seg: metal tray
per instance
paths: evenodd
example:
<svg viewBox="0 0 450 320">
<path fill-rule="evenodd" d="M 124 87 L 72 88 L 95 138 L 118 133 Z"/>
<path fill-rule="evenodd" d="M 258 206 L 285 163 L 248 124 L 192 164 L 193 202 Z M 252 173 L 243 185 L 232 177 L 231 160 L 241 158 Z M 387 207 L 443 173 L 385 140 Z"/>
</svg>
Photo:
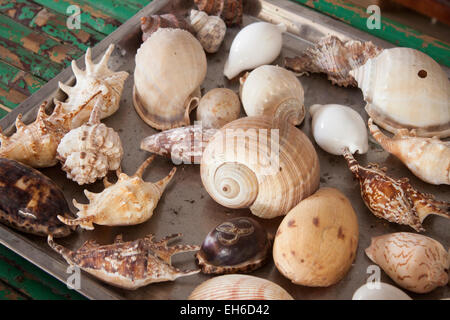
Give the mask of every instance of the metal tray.
<svg viewBox="0 0 450 320">
<path fill-rule="evenodd" d="M 133 240 L 153 232 L 159 237 L 178 232 L 183 232 L 182 243 L 191 244 L 201 244 L 206 234 L 215 226 L 226 219 L 238 216 L 251 216 L 249 209 L 233 210 L 221 206 L 214 202 L 203 188 L 200 178 L 198 165 L 181 165 L 150 220 L 138 226 L 116 228 L 97 226 L 95 231 L 79 231 L 68 237 L 56 240 L 67 247 L 75 249 L 88 239 L 94 239 L 103 244 L 111 243 L 116 235 L 123 233 L 125 240 Z M 369 212 L 361 200 L 358 182 L 354 180 L 343 158 L 328 154 L 314 144 L 319 155 L 321 168 L 321 187 L 328 186 L 338 188 L 349 198 L 358 216 L 360 231 L 359 245 L 355 262 L 347 275 L 337 284 L 328 288 L 309 288 L 293 284 L 279 273 L 272 261 L 252 274 L 278 283 L 297 299 L 351 299 L 353 292 L 366 281 L 369 276 L 367 269 L 372 263 L 363 252 L 369 246 L 371 237 L 393 232 L 404 231 L 413 232 L 411 228 L 392 224 L 377 218 Z M 120 133 L 124 148 L 123 171 L 131 175 L 149 154 L 139 149 L 141 139 L 156 132 L 139 118 L 132 104 L 133 73 L 135 65 L 134 58 L 137 49 L 140 45 L 140 16 L 171 11 L 185 12 L 194 5 L 191 1 L 155 0 L 131 19 L 93 48 L 93 57 L 96 61 L 111 43 L 116 43 L 117 47 L 110 61 L 112 69 L 129 71 L 130 76 L 126 82 L 119 111 L 104 122 Z M 245 5 L 244 25 L 260 20 L 276 23 L 283 22 L 288 25 L 288 33 L 284 34 L 284 46 L 281 55 L 275 63 L 282 65 L 283 57 L 297 54 L 324 36 L 333 34 L 345 39 L 370 40 L 383 47 L 393 47 L 390 44 L 316 12 L 285 0 L 249 1 Z M 105 284 L 82 272 L 80 293 L 91 299 L 186 299 L 195 286 L 211 277 L 201 274 L 178 279 L 174 282 L 152 284 L 135 291 L 126 291 Z M 67 263 L 47 246 L 45 239 L 18 232 L 0 224 L 0 242 L 65 283 L 68 277 Z M 338 103 L 351 106 L 367 119 L 362 95 L 359 89 L 334 87 L 322 74 L 299 78 L 304 87 L 307 107 L 315 103 Z M 413 185 L 422 191 L 434 194 L 440 199 L 450 199 L 450 186 L 431 186 L 414 177 L 399 160 L 385 152 L 372 139 L 368 154 L 356 156 L 361 163 L 378 162 L 388 167 L 391 175 L 398 177 L 409 177 Z M 16 115 L 23 113 L 25 122 L 32 122 L 35 117 L 37 108 L 43 100 L 52 101 L 52 97 L 64 98 L 58 89 L 57 82 L 74 82 L 72 70 L 66 69 L 18 107 L 0 122 L 6 133 L 11 133 Z M 231 43 L 239 28 L 228 29 L 226 40 L 217 54 L 208 54 L 208 73 L 202 87 L 203 92 L 222 85 L 238 92 L 238 80 L 228 81 L 223 75 L 223 68 Z M 57 167 L 41 170 L 56 182 L 63 190 L 69 203 L 74 198 L 83 203 L 88 202 L 82 192 L 83 188 L 65 178 L 65 173 Z M 434 215 L 425 221 L 426 235 L 438 240 L 447 248 L 450 244 L 450 221 Z M 159 157 L 144 174 L 144 180 L 155 181 L 166 175 L 172 167 L 170 161 Z M 414 298 L 423 299 L 436 299 L 450 296 L 450 288 L 446 285 L 426 295 L 409 294 Z M 182 268 L 191 268 L 195 267 L 192 253 L 175 256 L 174 264 Z M 273 234 L 283 218 L 279 217 L 271 220 L 258 219 Z M 308 114 L 300 128 L 313 140 L 310 133 L 310 117 Z M 102 191 L 102 183 L 87 186 L 89 191 L 98 192 Z M 382 281 L 392 283 L 385 273 L 381 272 Z M 84 66 L 83 57 L 78 61 L 80 66 Z M 443 69 L 450 75 L 448 68 Z"/>
</svg>

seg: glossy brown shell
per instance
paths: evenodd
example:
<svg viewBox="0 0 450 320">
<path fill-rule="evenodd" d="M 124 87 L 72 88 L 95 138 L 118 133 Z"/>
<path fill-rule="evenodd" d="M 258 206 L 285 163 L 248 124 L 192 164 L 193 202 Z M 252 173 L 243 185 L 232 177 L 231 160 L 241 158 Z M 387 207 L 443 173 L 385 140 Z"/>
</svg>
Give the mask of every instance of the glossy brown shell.
<svg viewBox="0 0 450 320">
<path fill-rule="evenodd" d="M 223 19 L 227 26 L 231 26 L 242 23 L 243 7 L 243 0 L 194 0 L 195 3 L 200 11 L 204 11 L 209 15 L 215 15 L 219 16 Z"/>
<path fill-rule="evenodd" d="M 57 215 L 63 215 L 68 217 L 72 217 L 68 205 L 62 192 L 53 181 L 38 171 L 13 160 L 0 158 L 0 221 L 6 223 L 15 228 L 28 233 L 44 236 L 51 234 L 55 237 L 62 237 L 70 234 L 71 228 L 63 224 L 57 219 Z"/>
</svg>

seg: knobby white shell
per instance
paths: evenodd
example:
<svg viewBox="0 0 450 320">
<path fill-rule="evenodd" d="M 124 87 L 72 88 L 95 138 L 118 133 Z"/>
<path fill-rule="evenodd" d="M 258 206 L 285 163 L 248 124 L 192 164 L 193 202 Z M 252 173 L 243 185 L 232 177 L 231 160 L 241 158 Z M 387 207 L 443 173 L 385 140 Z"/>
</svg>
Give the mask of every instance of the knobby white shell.
<svg viewBox="0 0 450 320">
<path fill-rule="evenodd" d="M 349 72 L 356 80 L 363 93 L 367 103 L 366 110 L 374 122 L 390 132 L 395 133 L 396 129 L 404 128 L 409 129 L 416 129 L 418 136 L 435 136 L 446 137 L 450 136 L 450 83 L 447 76 L 438 63 L 428 56 L 420 51 L 408 48 L 384 49 L 377 57 L 370 59 L 362 66 Z"/>
<path fill-rule="evenodd" d="M 204 282 L 195 288 L 188 298 L 190 300 L 293 300 L 292 296 L 281 287 L 271 281 L 253 276 L 236 274 L 215 277 Z"/>
<path fill-rule="evenodd" d="M 206 128 L 216 128 L 218 129 L 230 122 L 239 118 L 240 114 L 241 106 L 239 98 L 232 90 L 225 88 L 216 88 L 211 90 L 202 97 L 197 108 L 197 121 L 202 121 L 202 126 Z"/>
<path fill-rule="evenodd" d="M 412 300 L 408 295 L 398 288 L 386 283 L 381 282 L 377 283 L 369 283 L 365 284 L 356 290 L 351 300 Z"/>
<path fill-rule="evenodd" d="M 242 29 L 236 36 L 231 45 L 229 56 L 225 64 L 224 75 L 229 79 L 233 78 L 243 71 L 255 68 L 262 65 L 268 64 L 275 60 L 280 53 L 282 46 L 282 33 L 287 30 L 287 26 L 281 23 L 277 25 L 265 22 L 255 22 Z"/>
<path fill-rule="evenodd" d="M 225 36 L 227 28 L 225 22 L 218 16 L 209 16 L 205 12 L 196 10 L 191 10 L 189 19 L 192 27 L 196 33 L 197 38 L 206 52 L 211 53 L 217 52 Z"/>
<path fill-rule="evenodd" d="M 133 96 L 134 105 L 141 118 L 154 128 L 164 130 L 189 124 L 189 113 L 197 104 L 201 94 L 199 88 L 206 75 L 207 66 L 206 55 L 201 45 L 195 37 L 186 30 L 166 28 L 161 28 L 154 32 L 141 46 L 136 53 L 136 66 L 134 76 L 135 84 Z"/>
<path fill-rule="evenodd" d="M 315 104 L 310 107 L 310 112 L 312 116 L 312 133 L 317 144 L 324 150 L 332 154 L 338 155 L 342 155 L 344 148 L 348 148 L 352 154 L 356 152 L 362 154 L 368 152 L 368 136 L 366 127 L 363 119 L 356 111 L 349 107 L 336 104 L 329 104 L 325 105 Z"/>
<path fill-rule="evenodd" d="M 289 121 L 294 125 L 299 125 L 303 120 L 305 115 L 304 98 L 304 91 L 300 82 L 292 72 L 278 66 L 264 65 L 257 68 L 245 76 L 241 78 L 241 86 L 240 93 L 243 106 L 248 116 L 259 116 L 264 115 L 272 117 L 276 116 L 282 113 L 289 113 Z"/>
</svg>

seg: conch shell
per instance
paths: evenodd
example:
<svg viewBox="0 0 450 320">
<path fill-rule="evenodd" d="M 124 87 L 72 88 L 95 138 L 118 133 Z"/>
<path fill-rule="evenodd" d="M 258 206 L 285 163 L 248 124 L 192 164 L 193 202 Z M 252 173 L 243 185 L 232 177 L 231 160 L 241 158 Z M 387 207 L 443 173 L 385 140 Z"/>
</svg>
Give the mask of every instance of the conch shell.
<svg viewBox="0 0 450 320">
<path fill-rule="evenodd" d="M 369 119 L 368 125 L 371 133 L 377 142 L 387 151 L 395 155 L 418 177 L 422 180 L 428 183 L 437 185 L 442 184 L 450 185 L 450 141 L 441 141 L 437 137 L 429 138 L 416 137 L 414 129 L 410 132 L 406 129 L 397 129 L 394 137 L 390 138 L 383 134 L 376 125 L 373 124 L 372 119 Z"/>
<path fill-rule="evenodd" d="M 239 98 L 232 90 L 225 88 L 216 88 L 211 90 L 202 97 L 197 108 L 197 121 L 201 121 L 201 125 L 207 128 L 214 128 L 218 129 L 230 122 L 239 118 L 241 109 L 241 104 Z"/>
<path fill-rule="evenodd" d="M 109 170 L 115 170 L 119 169 L 123 154 L 123 149 L 119 135 L 111 128 L 100 122 L 100 110 L 96 105 L 87 124 L 72 130 L 63 137 L 57 149 L 57 158 L 62 164 L 62 168 L 67 174 L 67 178 L 71 179 L 81 185 L 90 183 L 94 183 L 97 179 L 105 177 Z"/>
<path fill-rule="evenodd" d="M 443 137 L 450 137 L 450 83 L 446 74 L 437 62 L 430 57 L 420 51 L 408 48 L 395 48 L 384 50 L 380 55 L 367 61 L 364 65 L 349 72 L 357 81 L 367 103 L 366 110 L 374 122 L 390 132 L 395 133 L 397 129 L 415 129 L 418 136 L 430 137 L 434 136 Z"/>
<path fill-rule="evenodd" d="M 272 218 L 285 214 L 302 200 L 316 191 L 319 185 L 319 166 L 318 157 L 312 144 L 304 133 L 285 121 L 275 121 L 267 117 L 246 117 L 234 121 L 226 125 L 215 134 L 208 144 L 203 154 L 200 171 L 203 184 L 206 190 L 214 200 L 225 207 L 234 208 L 249 208 L 254 215 L 263 218 Z"/>
<path fill-rule="evenodd" d="M 287 30 L 287 26 L 281 23 L 276 25 L 266 22 L 255 22 L 242 29 L 236 36 L 232 42 L 229 55 L 224 68 L 224 75 L 229 79 L 236 77 L 240 72 L 258 67 L 262 65 L 269 64 L 275 60 L 281 52 L 282 44 L 282 33 Z"/>
<path fill-rule="evenodd" d="M 68 95 L 68 99 L 62 103 L 63 111 L 67 113 L 75 110 L 81 105 L 87 102 L 91 97 L 94 92 L 101 91 L 101 94 L 91 101 L 85 109 L 72 120 L 71 128 L 75 128 L 87 122 L 95 105 L 99 105 L 101 111 L 100 115 L 101 119 L 110 116 L 118 110 L 119 104 L 125 81 L 129 75 L 126 71 L 114 72 L 108 68 L 108 61 L 114 49 L 114 45 L 111 44 L 97 65 L 93 63 L 91 57 L 91 49 L 88 48 L 85 55 L 85 60 L 86 70 L 82 71 L 78 67 L 75 60 L 72 61 L 72 69 L 76 79 L 76 84 L 72 87 L 59 82 L 59 88 Z"/>
<path fill-rule="evenodd" d="M 223 19 L 227 26 L 231 26 L 242 23 L 243 7 L 243 0 L 194 0 L 195 4 L 197 5 L 198 9 L 205 12 L 209 15 L 215 16 L 219 16 Z"/>
<path fill-rule="evenodd" d="M 303 120 L 305 116 L 304 97 L 304 91 L 300 82 L 293 73 L 281 67 L 269 65 L 264 65 L 257 68 L 251 72 L 240 78 L 241 86 L 240 93 L 243 106 L 248 116 L 259 116 L 263 115 L 271 117 L 276 117 L 283 113 L 289 113 L 289 122 L 294 125 L 299 125 Z"/>
<path fill-rule="evenodd" d="M 160 28 L 178 28 L 190 31 L 190 27 L 188 23 L 184 19 L 173 14 L 165 14 L 161 15 L 151 15 L 147 17 L 141 17 L 141 29 L 143 33 L 142 36 L 142 41 L 146 41 L 154 32 Z"/>
<path fill-rule="evenodd" d="M 84 194 L 89 200 L 90 204 L 80 204 L 73 200 L 74 206 L 79 210 L 77 219 L 70 219 L 60 216 L 57 217 L 64 223 L 72 226 L 79 225 L 83 228 L 89 230 L 94 230 L 93 223 L 100 225 L 117 226 L 124 226 L 140 224 L 151 218 L 160 198 L 166 187 L 173 177 L 176 171 L 176 167 L 172 169 L 168 176 L 155 183 L 145 182 L 142 179 L 142 175 L 147 166 L 152 162 L 155 156 L 150 156 L 139 168 L 134 175 L 131 177 L 117 170 L 118 181 L 114 184 L 110 183 L 105 177 L 104 182 L 105 189 L 102 192 L 97 194 L 84 190 Z"/>
<path fill-rule="evenodd" d="M 226 25 L 220 17 L 216 16 L 208 16 L 204 11 L 191 10 L 190 15 L 190 22 L 193 29 L 195 30 L 197 38 L 206 52 L 211 53 L 217 52 L 224 39 L 227 30 Z"/>
<path fill-rule="evenodd" d="M 134 75 L 135 85 L 133 93 L 133 102 L 138 113 L 143 120 L 156 129 L 164 130 L 190 124 L 189 112 L 196 107 L 201 94 L 200 86 L 206 76 L 207 64 L 205 53 L 201 45 L 195 37 L 187 31 L 179 29 L 161 28 L 151 35 L 139 48 L 136 55 L 136 66 Z"/>
<path fill-rule="evenodd" d="M 367 255 L 373 262 L 377 264 L 400 286 L 410 291 L 417 293 L 427 293 L 438 287 L 447 285 L 449 280 L 448 271 L 450 267 L 450 255 L 443 246 L 437 241 L 433 239 L 422 235 L 404 232 L 400 232 L 381 236 L 373 238 L 370 246 L 365 251 Z"/>
<path fill-rule="evenodd" d="M 312 47 L 307 49 L 298 57 L 290 58 L 285 58 L 285 67 L 301 74 L 318 73 L 323 73 L 327 74 L 328 78 L 333 84 L 344 87 L 351 86 L 357 86 L 355 79 L 348 73 L 353 69 L 364 64 L 369 59 L 377 56 L 383 50 L 369 42 L 363 42 L 351 40 L 343 42 L 335 36 L 323 37 L 317 44 Z"/>
</svg>

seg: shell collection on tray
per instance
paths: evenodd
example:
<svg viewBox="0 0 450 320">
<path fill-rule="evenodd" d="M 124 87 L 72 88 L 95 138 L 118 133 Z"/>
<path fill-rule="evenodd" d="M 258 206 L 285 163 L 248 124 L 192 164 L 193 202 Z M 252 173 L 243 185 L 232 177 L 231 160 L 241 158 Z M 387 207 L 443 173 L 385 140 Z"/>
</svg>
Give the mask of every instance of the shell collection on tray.
<svg viewBox="0 0 450 320">
<path fill-rule="evenodd" d="M 407 178 L 394 178 L 376 164 L 360 165 L 355 158 L 369 155 L 369 137 L 382 146 L 376 152 L 395 155 L 416 176 L 426 183 L 447 187 L 450 183 L 450 126 L 450 88 L 447 76 L 440 66 L 427 55 L 409 48 L 382 49 L 371 43 L 352 40 L 343 41 L 335 36 L 324 37 L 297 57 L 284 59 L 284 66 L 270 65 L 280 56 L 287 25 L 256 21 L 242 27 L 243 0 L 195 0 L 196 7 L 182 16 L 172 12 L 141 18 L 142 42 L 135 55 L 132 100 L 136 113 L 151 127 L 162 132 L 149 131 L 140 137 L 140 149 L 152 153 L 131 177 L 121 171 L 121 163 L 125 154 L 120 135 L 122 128 L 112 128 L 100 121 L 118 110 L 128 72 L 111 70 L 107 65 L 115 46 L 110 45 L 97 65 L 92 62 L 91 49 L 86 51 L 84 72 L 72 61 L 72 70 L 76 78 L 74 87 L 59 82 L 60 89 L 68 95 L 65 102 L 55 101 L 54 113 L 47 115 L 45 102 L 40 106 L 35 121 L 25 126 L 20 115 L 16 119 L 16 132 L 8 137 L 0 131 L 0 221 L 24 232 L 48 237 L 48 243 L 68 264 L 78 267 L 102 281 L 124 289 L 134 290 L 155 282 L 172 281 L 180 277 L 203 273 L 207 281 L 193 283 L 189 299 L 276 299 L 291 300 L 291 294 L 277 284 L 261 277 L 241 274 L 272 267 L 274 272 L 297 285 L 312 287 L 334 286 L 354 271 L 356 258 L 377 264 L 405 292 L 387 283 L 357 284 L 353 299 L 411 299 L 407 292 L 426 293 L 448 284 L 450 261 L 448 245 L 416 233 L 396 232 L 373 237 L 364 257 L 358 248 L 360 229 L 358 222 L 365 213 L 354 210 L 364 205 L 377 217 L 411 227 L 417 232 L 425 231 L 422 222 L 430 214 L 450 218 L 450 202 L 416 190 Z M 221 220 L 195 236 L 201 245 L 167 245 L 182 234 L 173 234 L 156 242 L 154 234 L 126 242 L 119 235 L 112 244 L 100 245 L 91 239 L 74 251 L 56 243 L 53 238 L 67 236 L 78 227 L 93 231 L 94 224 L 109 227 L 142 224 L 151 218 L 177 168 L 156 183 L 145 182 L 141 175 L 157 154 L 176 165 L 199 164 L 199 179 L 210 198 L 225 209 L 205 213 Z M 325 73 L 334 85 L 360 87 L 367 105 L 365 109 L 317 101 L 305 109 L 305 98 L 311 98 L 308 78 L 300 81 L 295 73 Z M 59 161 L 69 184 L 90 185 L 102 178 L 104 187 L 98 194 L 83 187 L 88 204 L 73 203 L 78 212 L 73 216 L 62 192 L 53 181 L 35 169 L 55 166 Z M 357 183 L 347 170 L 348 188 L 343 190 L 323 186 L 317 145 L 328 153 L 329 159 L 345 160 Z M 208 61 L 230 46 L 222 75 L 225 85 L 206 86 Z M 195 270 L 183 271 L 173 266 L 171 256 L 190 251 L 190 261 L 199 265 Z M 232 42 L 223 39 L 233 27 L 238 32 Z M 230 217 L 225 208 L 238 209 L 247 213 Z M 269 219 L 278 226 L 275 236 L 266 227 Z M 361 195 L 360 203 L 350 203 L 349 192 Z M 110 171 L 116 171 L 117 182 L 108 181 Z M 196 124 L 191 124 L 191 111 L 196 108 Z M 305 122 L 311 121 L 311 132 L 304 132 Z M 380 130 L 379 126 L 395 135 L 391 138 Z M 369 119 L 367 127 L 362 115 L 367 112 Z M 175 189 L 186 186 L 173 183 Z"/>
</svg>

